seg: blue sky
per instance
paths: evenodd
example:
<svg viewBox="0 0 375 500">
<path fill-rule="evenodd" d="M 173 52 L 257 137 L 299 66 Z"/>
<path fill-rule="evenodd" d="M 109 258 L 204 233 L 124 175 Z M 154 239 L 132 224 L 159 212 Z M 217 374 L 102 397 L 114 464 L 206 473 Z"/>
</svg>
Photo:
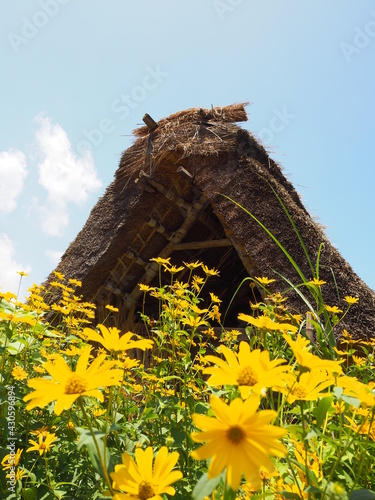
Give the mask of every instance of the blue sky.
<svg viewBox="0 0 375 500">
<path fill-rule="evenodd" d="M 132 1 L 128 0 L 8 0 L 0 4 L 1 107 L 0 162 L 0 287 L 16 292 L 20 269 L 29 272 L 24 287 L 44 280 L 82 227 L 95 203 L 112 180 L 121 154 L 132 142 L 131 131 L 140 124 L 146 111 L 156 120 L 185 108 L 228 105 L 235 102 L 250 101 L 249 120 L 244 126 L 258 137 L 282 166 L 285 174 L 294 184 L 310 214 L 324 226 L 330 239 L 357 273 L 371 288 L 375 288 L 375 269 L 373 264 L 375 196 L 374 142 L 375 102 L 375 4 L 370 0 L 356 2 L 345 0 L 303 2 L 296 0 L 189 0 Z"/>
</svg>

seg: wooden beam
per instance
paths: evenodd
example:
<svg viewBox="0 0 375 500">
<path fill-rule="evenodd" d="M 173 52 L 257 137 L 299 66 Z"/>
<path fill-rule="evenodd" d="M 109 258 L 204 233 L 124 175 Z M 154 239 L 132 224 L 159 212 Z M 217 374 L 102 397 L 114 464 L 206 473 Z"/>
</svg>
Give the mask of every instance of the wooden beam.
<svg viewBox="0 0 375 500">
<path fill-rule="evenodd" d="M 139 173 L 139 178 L 144 180 L 158 191 L 162 195 L 176 205 L 183 208 L 187 211 L 191 209 L 191 204 L 188 203 L 183 199 L 174 193 L 171 189 L 167 190 L 162 184 L 156 181 L 149 175 L 142 170 Z"/>
<path fill-rule="evenodd" d="M 147 126 L 150 131 L 151 131 L 155 130 L 158 126 L 158 124 L 154 121 L 150 115 L 146 113 L 142 119 Z"/>
<path fill-rule="evenodd" d="M 187 242 L 179 243 L 175 244 L 173 250 L 190 250 L 199 249 L 212 248 L 225 247 L 232 246 L 231 240 L 227 239 L 221 239 L 217 240 L 210 240 L 194 242 Z"/>
</svg>

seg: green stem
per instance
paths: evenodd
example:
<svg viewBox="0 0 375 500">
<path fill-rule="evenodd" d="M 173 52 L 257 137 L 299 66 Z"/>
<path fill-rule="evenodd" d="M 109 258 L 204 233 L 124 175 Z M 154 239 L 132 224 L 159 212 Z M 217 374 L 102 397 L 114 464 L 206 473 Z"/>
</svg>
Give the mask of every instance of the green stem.
<svg viewBox="0 0 375 500">
<path fill-rule="evenodd" d="M 310 486 L 310 480 L 308 462 L 308 456 L 307 458 L 308 453 L 307 449 L 308 443 L 306 438 L 306 434 L 305 423 L 306 421 L 303 409 L 303 402 L 301 399 L 300 404 L 301 418 L 302 436 L 304 449 L 305 471 L 306 482 L 307 486 Z M 311 493 L 309 493 L 309 498 L 311 498 Z"/>
<path fill-rule="evenodd" d="M 104 476 L 106 482 L 108 487 L 111 494 L 112 496 L 114 493 L 112 487 L 111 481 L 108 474 L 107 468 L 103 459 L 101 455 L 98 443 L 91 425 L 91 423 L 85 411 L 82 399 L 79 396 L 78 401 L 78 403 L 89 429 L 91 435 L 93 439 L 96 450 L 100 463 Z"/>
</svg>

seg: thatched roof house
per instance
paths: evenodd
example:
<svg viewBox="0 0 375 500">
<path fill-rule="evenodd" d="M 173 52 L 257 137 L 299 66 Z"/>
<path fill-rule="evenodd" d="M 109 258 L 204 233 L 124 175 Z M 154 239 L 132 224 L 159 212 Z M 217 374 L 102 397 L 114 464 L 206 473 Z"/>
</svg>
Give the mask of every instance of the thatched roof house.
<svg viewBox="0 0 375 500">
<path fill-rule="evenodd" d="M 258 218 L 274 235 L 292 256 L 308 279 L 312 278 L 301 244 L 275 192 L 287 208 L 315 264 L 320 243 L 325 245 L 320 258 L 320 278 L 326 281 L 323 292 L 327 304 L 343 307 L 342 298 L 346 295 L 359 296 L 359 300 L 341 326 L 357 336 L 371 337 L 375 321 L 375 294 L 357 275 L 328 240 L 322 229 L 310 216 L 304 207 L 299 196 L 280 168 L 250 133 L 234 124 L 248 119 L 243 104 L 208 109 L 191 109 L 174 114 L 156 123 L 145 117 L 144 121 L 149 124 L 134 131 L 136 138 L 134 145 L 124 152 L 112 183 L 93 209 L 85 225 L 63 256 L 56 270 L 71 278 L 81 280 L 83 298 L 97 303 L 97 320 L 101 321 L 106 314 L 105 305 L 110 304 L 120 309 L 120 326 L 124 327 L 133 321 L 141 298 L 139 283 L 150 284 L 157 283 L 158 265 L 149 260 L 156 256 L 171 257 L 172 265 L 199 260 L 220 271 L 220 277 L 212 279 L 210 289 L 228 304 L 244 276 L 265 276 L 276 279 L 275 290 L 286 290 L 286 284 L 275 270 L 297 285 L 301 280 L 281 250 L 255 221 L 228 198 L 235 200 Z M 248 283 L 235 299 L 228 321 L 234 321 L 238 310 L 248 313 L 251 296 Z M 291 307 L 297 306 L 298 295 L 291 293 L 289 300 Z"/>
</svg>

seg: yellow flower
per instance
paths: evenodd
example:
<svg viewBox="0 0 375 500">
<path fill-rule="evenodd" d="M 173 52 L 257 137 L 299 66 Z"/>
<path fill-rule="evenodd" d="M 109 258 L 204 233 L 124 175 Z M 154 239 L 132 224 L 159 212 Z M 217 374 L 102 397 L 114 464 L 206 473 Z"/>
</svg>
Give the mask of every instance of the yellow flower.
<svg viewBox="0 0 375 500">
<path fill-rule="evenodd" d="M 119 335 L 121 331 L 116 327 L 108 328 L 101 324 L 97 325 L 101 332 L 101 334 L 90 328 L 85 328 L 83 331 L 83 335 L 88 339 L 99 343 L 105 347 L 109 351 L 123 351 L 133 349 L 138 349 L 145 350 L 151 348 L 153 344 L 153 341 L 147 339 L 135 340 L 130 340 L 134 335 L 133 333 L 129 332 L 120 337 Z"/>
<path fill-rule="evenodd" d="M 359 381 L 356 377 L 350 376 L 342 376 L 337 379 L 336 384 L 337 386 L 342 388 L 345 395 L 351 396 L 356 398 L 360 401 L 363 406 L 368 407 L 372 407 L 375 403 L 375 395 L 372 391 L 370 385 L 367 385 Z"/>
<path fill-rule="evenodd" d="M 207 265 L 202 264 L 202 268 L 203 270 L 207 276 L 217 276 L 219 275 L 219 271 L 214 268 L 210 269 L 206 266 Z"/>
<path fill-rule="evenodd" d="M 319 287 L 327 283 L 325 282 L 327 281 L 324 281 L 314 277 L 315 278 L 307 283 L 313 285 L 314 285 Z"/>
<path fill-rule="evenodd" d="M 170 264 L 170 257 L 169 257 L 166 259 L 159 257 L 155 258 L 151 258 L 150 261 L 153 261 L 157 263 L 157 264 L 161 264 L 166 265 Z"/>
<path fill-rule="evenodd" d="M 21 468 L 17 468 L 17 469 L 13 478 L 9 472 L 6 476 L 6 478 L 13 479 L 15 482 L 16 483 L 26 475 L 28 475 L 28 472 L 25 470 Z"/>
<path fill-rule="evenodd" d="M 206 383 L 212 386 L 230 385 L 239 386 L 241 393 L 241 397 L 245 399 L 253 392 L 260 394 L 264 388 L 268 388 L 278 384 L 283 381 L 290 369 L 288 365 L 280 366 L 286 362 L 283 360 L 270 360 L 268 351 L 261 351 L 258 349 L 251 351 L 248 343 L 242 341 L 239 346 L 239 350 L 238 354 L 233 353 L 230 349 L 223 345 L 219 349 L 224 355 L 226 361 L 214 356 L 208 355 L 204 359 L 218 365 L 215 367 L 207 367 L 202 373 L 211 375 Z"/>
<path fill-rule="evenodd" d="M 325 308 L 328 313 L 338 314 L 344 312 L 336 306 L 333 306 L 325 305 Z"/>
<path fill-rule="evenodd" d="M 14 378 L 19 381 L 21 381 L 28 378 L 28 373 L 21 367 L 17 365 L 17 366 L 14 367 L 11 373 Z"/>
<path fill-rule="evenodd" d="M 281 387 L 277 390 L 285 394 L 288 402 L 292 404 L 296 401 L 314 401 L 327 395 L 327 393 L 322 393 L 323 390 L 335 383 L 334 378 L 328 376 L 326 370 L 314 369 L 312 370 L 301 374 L 298 381 L 294 381 L 294 383 L 288 387 Z"/>
<path fill-rule="evenodd" d="M 192 279 L 192 288 L 199 292 L 201 287 L 204 283 L 204 279 L 202 277 L 195 275 L 194 275 Z"/>
<path fill-rule="evenodd" d="M 39 436 L 47 437 L 50 433 L 50 428 L 47 426 L 41 426 L 43 427 L 34 430 L 30 430 L 30 434 L 40 437 Z M 56 429 L 56 426 L 52 426 L 51 429 L 51 430 Z"/>
<path fill-rule="evenodd" d="M 17 271 L 17 275 L 18 274 L 22 277 L 27 277 L 29 274 L 23 271 Z"/>
<path fill-rule="evenodd" d="M 71 284 L 75 286 L 80 287 L 82 286 L 82 282 L 73 278 L 71 278 L 67 281 Z"/>
<path fill-rule="evenodd" d="M 26 452 L 34 451 L 38 451 L 41 457 L 45 452 L 50 451 L 51 446 L 57 439 L 56 435 L 54 434 L 48 434 L 47 436 L 39 435 L 39 441 L 37 442 L 33 440 L 29 439 L 29 443 L 33 445 L 26 450 Z"/>
<path fill-rule="evenodd" d="M 199 414 L 193 414 L 193 421 L 196 426 L 205 432 L 193 433 L 191 436 L 194 441 L 206 444 L 192 452 L 192 458 L 200 460 L 212 457 L 209 465 L 208 478 L 213 478 L 217 476 L 226 468 L 227 482 L 235 492 L 240 484 L 243 472 L 247 480 L 256 488 L 261 486 L 260 470 L 262 466 L 269 470 L 274 469 L 269 456 L 284 456 L 287 451 L 283 444 L 278 441 L 285 433 L 284 429 L 269 424 L 277 415 L 275 411 L 267 410 L 257 412 L 259 405 L 259 396 L 253 396 L 244 401 L 239 398 L 235 399 L 228 406 L 217 397 L 211 395 L 210 404 L 215 418 Z"/>
<path fill-rule="evenodd" d="M 345 402 L 343 401 L 337 401 L 335 404 L 332 400 L 331 405 L 332 409 L 333 408 L 335 413 L 341 414 L 345 412 Z"/>
<path fill-rule="evenodd" d="M 115 472 L 111 473 L 114 490 L 120 490 L 125 493 L 115 493 L 112 500 L 121 500 L 125 499 L 142 500 L 150 499 L 155 500 L 162 500 L 162 494 L 175 495 L 175 489 L 170 485 L 182 478 L 183 474 L 179 471 L 173 469 L 179 459 L 179 455 L 176 451 L 168 454 L 168 448 L 164 446 L 157 453 L 153 465 L 153 452 L 152 447 L 148 447 L 145 451 L 137 447 L 135 451 L 135 460 L 126 452 L 122 454 L 122 464 L 115 466 Z"/>
<path fill-rule="evenodd" d="M 112 312 L 119 312 L 119 309 L 118 308 L 108 304 L 108 305 L 105 306 L 105 308 Z"/>
<path fill-rule="evenodd" d="M 366 364 L 366 360 L 365 358 L 354 355 L 353 354 L 352 358 L 356 365 L 358 366 L 362 366 Z"/>
<path fill-rule="evenodd" d="M 146 292 L 147 292 L 151 290 L 155 290 L 155 287 L 150 287 L 149 285 L 143 284 L 139 284 L 139 287 L 141 291 Z"/>
<path fill-rule="evenodd" d="M 216 295 L 211 292 L 210 291 L 211 302 L 219 304 L 223 301 L 219 299 Z"/>
<path fill-rule="evenodd" d="M 345 296 L 343 300 L 349 304 L 350 305 L 356 304 L 359 300 L 359 298 L 351 296 Z"/>
<path fill-rule="evenodd" d="M 21 455 L 23 451 L 22 449 L 17 449 L 17 450 L 13 457 L 9 454 L 5 455 L 2 460 L 1 463 L 3 470 L 7 470 L 14 466 L 15 467 L 17 467 L 20 461 Z"/>
<path fill-rule="evenodd" d="M 291 440 L 293 444 L 293 450 L 297 463 L 298 473 L 303 484 L 307 484 L 307 481 L 305 469 L 305 464 L 307 464 L 307 467 L 312 471 L 319 482 L 323 480 L 323 472 L 321 466 L 323 462 L 319 458 L 316 452 L 305 448 L 303 443 L 296 441 L 292 438 Z"/>
<path fill-rule="evenodd" d="M 255 281 L 256 279 L 260 284 L 264 285 L 268 285 L 276 281 L 274 280 L 276 279 L 270 279 L 266 277 L 255 277 Z"/>
<path fill-rule="evenodd" d="M 167 272 L 172 273 L 170 274 L 175 274 L 185 269 L 184 268 L 183 266 L 178 267 L 174 265 L 168 267 L 167 265 L 164 265 L 164 271 Z"/>
<path fill-rule="evenodd" d="M 347 416 L 345 418 L 349 421 L 351 425 L 350 426 L 346 425 L 346 427 L 351 427 L 357 433 L 363 435 L 367 435 L 373 440 L 371 441 L 375 441 L 375 425 L 374 421 L 371 420 L 371 416 L 367 417 L 363 422 L 357 424 L 354 420 Z"/>
<path fill-rule="evenodd" d="M 101 409 L 100 407 L 96 407 L 92 409 L 92 412 L 93 416 L 97 418 L 105 414 L 106 413 L 106 409 Z"/>
<path fill-rule="evenodd" d="M 184 324 L 189 326 L 193 328 L 196 328 L 200 326 L 209 326 L 209 324 L 204 320 L 200 317 L 198 316 L 188 315 L 190 316 L 184 318 L 183 321 Z"/>
<path fill-rule="evenodd" d="M 202 266 L 202 263 L 198 261 L 190 263 L 183 262 L 183 263 L 188 269 L 193 270 L 197 268 Z"/>
<path fill-rule="evenodd" d="M 74 423 L 73 423 L 70 419 L 66 425 L 66 428 L 69 430 L 73 430 L 75 427 Z"/>
<path fill-rule="evenodd" d="M 260 329 L 264 329 L 274 331 L 288 331 L 295 332 L 299 329 L 295 326 L 290 324 L 284 323 L 280 323 L 273 321 L 267 316 L 263 315 L 264 316 L 255 317 L 241 313 L 238 315 L 238 319 L 246 322 Z"/>
<path fill-rule="evenodd" d="M 343 361 L 334 361 L 330 360 L 322 359 L 312 353 L 308 350 L 310 343 L 308 340 L 299 335 L 298 336 L 296 341 L 292 340 L 290 336 L 286 334 L 283 334 L 283 337 L 287 342 L 290 346 L 297 361 L 299 365 L 310 370 L 314 368 L 317 368 L 325 370 L 330 373 L 342 374 L 342 369 L 340 365 Z"/>
<path fill-rule="evenodd" d="M 125 370 L 129 370 L 132 368 L 137 367 L 140 363 L 140 361 L 129 357 L 125 355 L 124 354 L 122 358 L 121 356 L 121 360 L 118 364 Z"/>
<path fill-rule="evenodd" d="M 38 373 L 42 373 L 41 374 L 45 373 L 45 369 L 41 366 L 39 366 L 33 365 L 33 370 Z"/>
<path fill-rule="evenodd" d="M 88 366 L 89 357 L 91 348 L 89 347 L 84 350 L 77 363 L 76 370 L 72 372 L 62 356 L 57 356 L 54 362 L 48 361 L 42 364 L 43 366 L 53 379 L 37 378 L 29 380 L 28 386 L 36 390 L 25 396 L 23 401 L 30 401 L 26 407 L 27 411 L 37 407 L 43 407 L 56 400 L 54 411 L 56 415 L 60 415 L 64 409 L 69 409 L 76 400 L 81 396 L 88 396 L 97 398 L 101 403 L 103 400 L 103 395 L 99 388 L 115 385 L 119 385 L 123 375 L 123 371 L 118 369 L 111 369 L 117 363 L 114 361 L 105 361 L 105 355 L 100 355 Z"/>
<path fill-rule="evenodd" d="M 218 304 L 217 306 L 216 304 L 212 306 L 212 310 L 208 313 L 208 317 L 213 320 L 215 320 L 218 322 L 220 322 L 221 318 L 221 313 L 220 315 Z"/>
</svg>

